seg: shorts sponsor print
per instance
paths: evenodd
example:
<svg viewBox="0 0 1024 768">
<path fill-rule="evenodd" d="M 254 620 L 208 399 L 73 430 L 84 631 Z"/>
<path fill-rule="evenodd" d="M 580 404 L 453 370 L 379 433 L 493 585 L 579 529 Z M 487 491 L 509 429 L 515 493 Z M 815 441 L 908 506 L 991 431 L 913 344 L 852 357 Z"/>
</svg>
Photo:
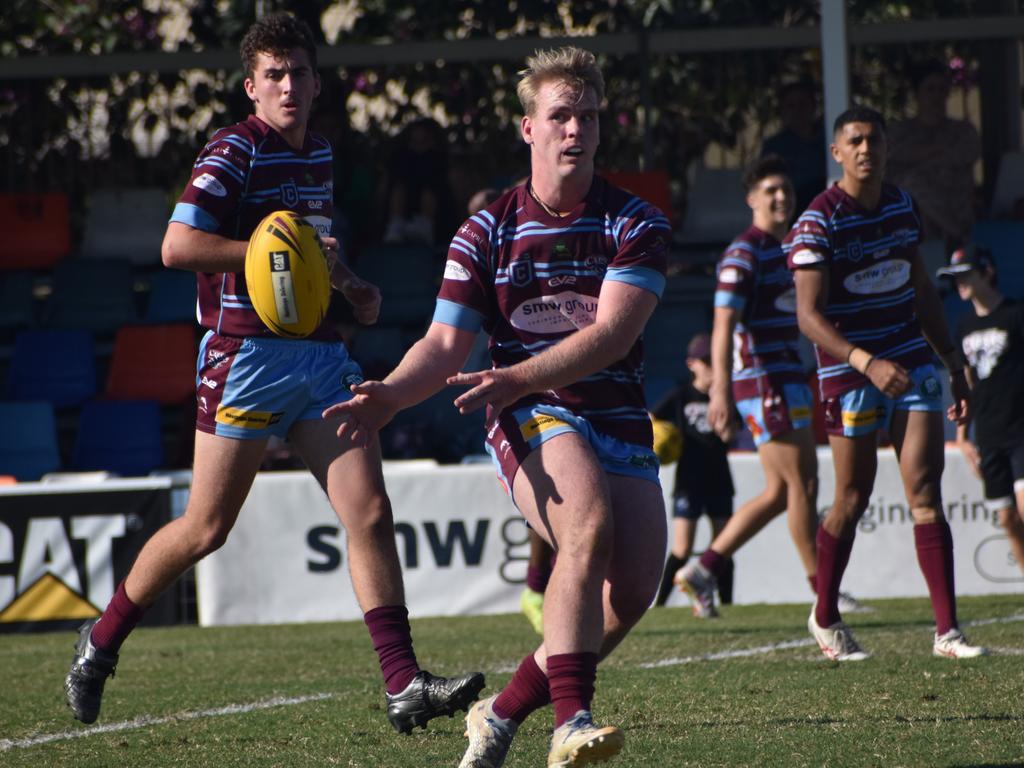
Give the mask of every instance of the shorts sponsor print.
<svg viewBox="0 0 1024 768">
<path fill-rule="evenodd" d="M 212 434 L 240 439 L 263 439 L 272 435 L 285 436 L 296 421 L 319 419 L 325 407 L 350 399 L 349 386 L 362 380 L 361 368 L 349 356 L 343 344 L 338 343 L 259 338 L 240 338 L 221 336 L 211 331 L 203 338 L 197 365 L 197 429 Z"/>
<path fill-rule="evenodd" d="M 831 435 L 850 437 L 872 433 L 881 427 L 887 427 L 895 410 L 938 412 L 943 412 L 942 391 L 935 367 L 929 364 L 915 368 L 910 371 L 912 383 L 908 392 L 895 398 L 889 398 L 873 385 L 869 384 L 849 390 L 839 396 L 823 400 L 826 432 Z"/>
<path fill-rule="evenodd" d="M 510 496 L 516 473 L 529 454 L 554 437 L 568 433 L 578 434 L 592 447 L 601 466 L 609 473 L 642 478 L 659 485 L 658 473 L 659 463 L 651 447 L 628 443 L 595 430 L 588 420 L 566 409 L 548 405 L 536 404 L 515 409 L 506 409 L 486 435 L 485 448 L 491 457 L 503 486 Z"/>
<path fill-rule="evenodd" d="M 762 395 L 737 401 L 736 405 L 744 424 L 751 432 L 756 447 L 797 429 L 811 426 L 813 401 L 810 389 L 806 384 L 786 384 L 779 388 L 771 388 Z"/>
</svg>

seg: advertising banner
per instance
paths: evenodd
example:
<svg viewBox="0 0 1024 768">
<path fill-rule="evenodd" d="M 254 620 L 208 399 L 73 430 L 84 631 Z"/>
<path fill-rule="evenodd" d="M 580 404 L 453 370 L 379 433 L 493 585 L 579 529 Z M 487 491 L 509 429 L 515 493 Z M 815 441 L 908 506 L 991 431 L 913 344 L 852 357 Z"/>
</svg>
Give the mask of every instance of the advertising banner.
<svg viewBox="0 0 1024 768">
<path fill-rule="evenodd" d="M 102 612 L 145 541 L 170 518 L 170 480 L 162 478 L 130 480 L 110 480 L 99 483 L 24 483 L 0 488 L 0 632 L 17 632 L 73 628 Z M 147 612 L 144 624 L 167 624 L 177 620 L 175 593 L 173 589 Z"/>
</svg>

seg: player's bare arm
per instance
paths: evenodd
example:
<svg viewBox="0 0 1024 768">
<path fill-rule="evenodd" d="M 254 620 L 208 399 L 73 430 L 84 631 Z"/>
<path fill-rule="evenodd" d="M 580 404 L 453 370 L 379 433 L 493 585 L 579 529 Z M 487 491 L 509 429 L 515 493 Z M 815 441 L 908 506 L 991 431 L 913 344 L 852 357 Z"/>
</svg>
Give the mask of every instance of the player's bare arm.
<svg viewBox="0 0 1024 768">
<path fill-rule="evenodd" d="M 212 273 L 225 272 L 242 272 L 245 267 L 245 255 L 248 244 L 248 240 L 233 240 L 223 236 L 201 230 L 180 222 L 170 222 L 167 228 L 161 249 L 162 262 L 166 267 L 191 271 Z"/>
<path fill-rule="evenodd" d="M 449 384 L 466 385 L 472 387 L 453 402 L 463 415 L 491 404 L 494 417 L 503 409 L 529 393 L 562 387 L 600 370 L 625 357 L 636 341 L 657 304 L 658 298 L 647 290 L 617 281 L 605 281 L 601 290 L 596 317 L 593 324 L 574 333 L 538 355 L 508 368 L 453 375 L 447 379 Z"/>
<path fill-rule="evenodd" d="M 797 294 L 797 312 L 799 328 L 806 337 L 835 358 L 846 360 L 856 370 L 868 378 L 874 386 L 889 397 L 896 397 L 908 391 L 912 382 L 907 371 L 897 363 L 879 358 L 856 346 L 843 337 L 827 319 L 824 310 L 827 303 L 827 289 L 828 271 L 827 267 L 797 270 L 794 275 Z"/>
<path fill-rule="evenodd" d="M 959 423 L 965 423 L 969 417 L 969 406 L 970 388 L 965 372 L 965 362 L 961 350 L 951 339 L 946 322 L 944 310 L 941 300 L 923 265 L 919 254 L 915 254 L 912 264 L 911 278 L 915 288 L 915 311 L 920 324 L 923 336 L 942 361 L 950 376 L 950 386 L 953 403 L 947 411 L 948 418 Z"/>
<path fill-rule="evenodd" d="M 411 347 L 397 366 L 383 381 L 367 381 L 350 387 L 354 397 L 348 401 L 330 407 L 323 412 L 324 419 L 340 415 L 343 420 L 338 429 L 338 436 L 349 435 L 357 444 L 366 445 L 372 434 L 387 424 L 398 411 L 421 402 L 443 388 L 449 375 L 459 370 L 468 357 L 475 340 L 476 334 L 444 323 L 433 322 L 424 336 Z"/>
<path fill-rule="evenodd" d="M 735 432 L 735 425 L 733 417 L 735 406 L 732 390 L 731 362 L 733 355 L 733 335 L 738 319 L 738 312 L 729 306 L 715 307 L 711 342 L 712 384 L 709 393 L 708 419 L 712 427 L 722 440 L 727 443 L 731 441 Z"/>
</svg>

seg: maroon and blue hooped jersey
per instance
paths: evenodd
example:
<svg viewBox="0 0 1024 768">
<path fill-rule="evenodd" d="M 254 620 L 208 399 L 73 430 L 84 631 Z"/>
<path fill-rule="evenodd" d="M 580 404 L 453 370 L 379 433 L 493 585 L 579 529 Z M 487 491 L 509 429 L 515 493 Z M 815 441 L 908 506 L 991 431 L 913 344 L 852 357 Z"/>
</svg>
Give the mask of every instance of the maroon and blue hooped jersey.
<svg viewBox="0 0 1024 768">
<path fill-rule="evenodd" d="M 528 182 L 511 190 L 467 220 L 453 238 L 433 320 L 470 331 L 485 330 L 490 336 L 491 363 L 497 368 L 514 365 L 546 350 L 595 320 L 602 284 L 607 280 L 638 286 L 660 297 L 664 286 L 671 227 L 659 209 L 595 176 L 587 196 L 567 217 L 550 216 L 528 193 Z M 567 386 L 527 396 L 512 407 L 541 403 L 563 407 L 589 420 L 598 431 L 633 444 L 651 445 L 652 432 L 644 398 L 642 339 L 638 339 L 624 359 Z"/>
<path fill-rule="evenodd" d="M 302 149 L 297 152 L 274 130 L 253 114 L 244 121 L 217 131 L 199 154 L 190 179 L 173 212 L 170 220 L 235 240 L 248 240 L 256 226 L 267 214 L 284 209 L 293 210 L 312 224 L 321 236 L 329 235 L 333 211 L 332 153 L 329 143 L 321 137 L 307 132 Z M 199 324 L 222 335 L 237 337 L 273 335 L 256 314 L 248 295 L 243 273 L 197 273 Z M 325 322 L 308 338 L 323 340 L 336 340 L 336 333 Z"/>
<path fill-rule="evenodd" d="M 734 398 L 741 400 L 757 397 L 773 390 L 780 391 L 786 383 L 804 382 L 804 373 L 799 354 L 799 333 L 796 316 L 795 287 L 780 243 L 775 237 L 753 225 L 734 240 L 720 257 L 717 267 L 717 283 L 714 305 L 735 309 L 739 316 L 734 335 L 734 353 L 732 383 Z"/>
<path fill-rule="evenodd" d="M 920 220 L 911 196 L 896 186 L 884 184 L 876 210 L 868 211 L 836 184 L 817 196 L 797 221 L 783 242 L 790 270 L 828 266 L 826 317 L 844 338 L 880 358 L 892 360 L 908 370 L 932 362 L 932 353 L 922 334 L 915 310 L 916 296 L 912 275 L 920 234 Z M 822 399 L 833 398 L 870 382 L 845 362 L 835 358 L 816 346 L 818 373 Z"/>
</svg>

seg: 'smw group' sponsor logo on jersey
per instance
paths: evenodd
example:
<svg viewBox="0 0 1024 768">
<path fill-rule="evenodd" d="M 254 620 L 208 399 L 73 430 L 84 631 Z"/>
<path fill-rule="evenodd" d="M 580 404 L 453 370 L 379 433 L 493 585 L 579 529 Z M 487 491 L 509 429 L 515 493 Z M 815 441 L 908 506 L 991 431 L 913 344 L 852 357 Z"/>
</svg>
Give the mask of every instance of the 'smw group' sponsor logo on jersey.
<svg viewBox="0 0 1024 768">
<path fill-rule="evenodd" d="M 878 263 L 848 275 L 844 281 L 844 287 L 852 293 L 864 295 L 871 294 L 885 293 L 899 288 L 906 284 L 910 278 L 911 266 L 909 262 L 899 259 L 895 259 Z"/>
<path fill-rule="evenodd" d="M 591 325 L 595 320 L 598 301 L 596 297 L 584 295 L 570 291 L 523 301 L 513 312 L 510 319 L 512 326 L 518 329 L 538 334 L 561 333 L 572 331 Z"/>
</svg>

